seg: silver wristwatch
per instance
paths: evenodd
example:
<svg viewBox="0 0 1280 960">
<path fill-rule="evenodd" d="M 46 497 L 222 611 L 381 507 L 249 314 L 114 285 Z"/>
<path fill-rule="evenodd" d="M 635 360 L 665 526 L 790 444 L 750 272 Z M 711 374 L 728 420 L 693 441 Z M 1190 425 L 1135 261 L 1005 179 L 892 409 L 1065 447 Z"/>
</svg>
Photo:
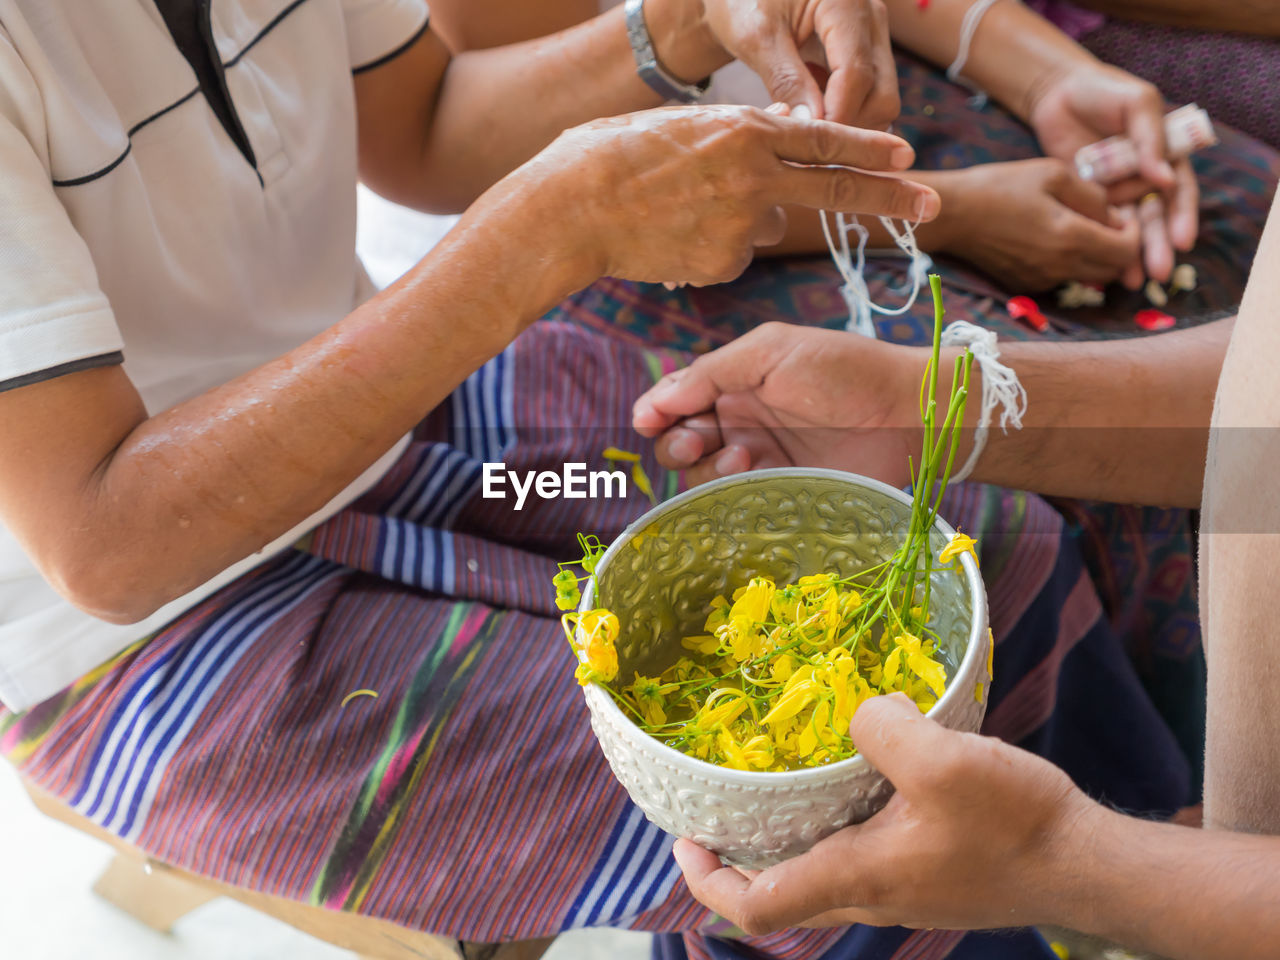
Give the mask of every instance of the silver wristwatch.
<svg viewBox="0 0 1280 960">
<path fill-rule="evenodd" d="M 625 0 L 625 18 L 628 37 L 634 56 L 639 77 L 652 89 L 665 99 L 690 103 L 698 101 L 711 84 L 709 77 L 697 84 L 687 84 L 672 76 L 657 59 L 645 20 L 643 6 L 645 0 Z"/>
</svg>

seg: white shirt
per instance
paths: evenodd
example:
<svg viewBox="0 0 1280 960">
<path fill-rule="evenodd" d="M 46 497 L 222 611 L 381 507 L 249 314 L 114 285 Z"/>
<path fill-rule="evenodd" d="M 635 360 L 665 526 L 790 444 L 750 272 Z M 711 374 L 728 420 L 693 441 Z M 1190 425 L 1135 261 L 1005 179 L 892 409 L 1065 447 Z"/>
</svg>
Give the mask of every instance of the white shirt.
<svg viewBox="0 0 1280 960">
<path fill-rule="evenodd" d="M 355 255 L 356 140 L 352 70 L 380 62 L 406 47 L 426 25 L 424 0 L 212 0 L 211 31 L 230 100 L 251 153 L 246 153 L 219 120 L 152 0 L 0 0 L 0 390 L 120 359 L 152 415 L 292 350 L 343 317 L 373 291 Z M 14 537 L 0 524 L 0 702 L 22 710 L 49 696 L 267 557 L 372 486 L 403 448 L 401 443 L 323 510 L 273 544 L 135 626 L 110 625 L 76 610 L 45 583 Z"/>
</svg>

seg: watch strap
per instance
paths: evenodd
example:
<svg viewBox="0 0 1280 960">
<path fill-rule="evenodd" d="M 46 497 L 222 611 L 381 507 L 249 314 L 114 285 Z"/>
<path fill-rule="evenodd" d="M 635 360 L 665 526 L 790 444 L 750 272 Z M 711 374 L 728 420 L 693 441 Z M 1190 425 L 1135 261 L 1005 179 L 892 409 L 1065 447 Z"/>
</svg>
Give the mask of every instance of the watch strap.
<svg viewBox="0 0 1280 960">
<path fill-rule="evenodd" d="M 644 16 L 644 0 L 625 0 L 625 18 L 628 37 L 636 63 L 637 72 L 642 81 L 665 99 L 690 103 L 698 101 L 710 86 L 709 77 L 696 84 L 687 84 L 671 75 L 658 61 Z"/>
</svg>

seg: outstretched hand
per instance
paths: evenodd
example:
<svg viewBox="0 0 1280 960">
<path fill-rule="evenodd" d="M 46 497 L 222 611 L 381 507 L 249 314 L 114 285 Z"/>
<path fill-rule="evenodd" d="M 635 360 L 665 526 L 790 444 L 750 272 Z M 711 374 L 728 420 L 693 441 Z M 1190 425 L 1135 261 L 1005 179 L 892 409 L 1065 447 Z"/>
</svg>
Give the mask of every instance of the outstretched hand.
<svg viewBox="0 0 1280 960">
<path fill-rule="evenodd" d="M 699 107 L 668 107 L 599 120 L 565 131 L 539 155 L 512 174 L 487 198 L 490 203 L 508 202 L 513 195 L 530 195 L 556 210 L 557 221 L 571 237 L 565 256 L 591 268 L 591 279 L 604 275 L 640 281 L 709 284 L 732 280 L 748 266 L 757 247 L 777 243 L 787 224 L 781 204 L 920 220 L 934 219 L 941 201 L 931 188 L 891 175 L 910 167 L 915 153 L 905 141 L 889 134 L 748 107 L 716 105 Z"/>
<path fill-rule="evenodd" d="M 1140 170 L 1133 176 L 1108 188 L 1108 200 L 1115 206 L 1131 205 L 1150 192 L 1160 195 L 1166 208 L 1159 220 L 1160 230 L 1144 231 L 1144 247 L 1141 265 L 1136 264 L 1129 280 L 1140 279 L 1142 272 L 1163 283 L 1168 281 L 1175 262 L 1175 251 L 1190 251 L 1198 233 L 1199 188 L 1189 158 L 1170 164 L 1166 158 L 1165 101 L 1155 86 L 1118 68 L 1095 61 L 1043 83 L 1029 109 L 1029 121 L 1047 154 L 1071 162 L 1079 148 L 1117 134 L 1131 138 L 1137 149 Z"/>
<path fill-rule="evenodd" d="M 899 487 L 907 481 L 908 455 L 919 450 L 920 418 L 914 404 L 927 357 L 917 349 L 889 344 L 844 332 L 768 323 L 664 378 L 635 402 L 632 425 L 645 437 L 658 437 L 657 456 L 668 469 L 687 470 L 691 484 L 750 469 L 796 465 L 841 469 L 868 475 Z"/>
<path fill-rule="evenodd" d="M 806 106 L 813 117 L 881 130 L 898 118 L 900 107 L 897 74 L 890 43 L 888 17 L 883 0 L 702 0 L 706 24 L 726 51 L 752 68 L 763 80 L 773 100 L 794 107 Z M 811 73 L 801 51 L 811 39 L 820 42 L 830 69 L 825 92 Z"/>
<path fill-rule="evenodd" d="M 1044 760 L 992 738 L 951 731 L 924 717 L 907 697 L 899 694 L 866 700 L 854 716 L 850 734 L 861 753 L 895 785 L 897 791 L 886 807 L 867 822 L 840 830 L 804 854 L 749 877 L 721 864 L 717 856 L 684 839 L 676 842 L 675 854 L 694 897 L 750 934 L 758 935 L 793 926 L 835 926 L 856 923 L 956 929 L 986 929 L 1055 921 L 1073 857 L 1090 836 L 1093 817 L 1103 811 L 1077 790 L 1066 775 Z"/>
</svg>

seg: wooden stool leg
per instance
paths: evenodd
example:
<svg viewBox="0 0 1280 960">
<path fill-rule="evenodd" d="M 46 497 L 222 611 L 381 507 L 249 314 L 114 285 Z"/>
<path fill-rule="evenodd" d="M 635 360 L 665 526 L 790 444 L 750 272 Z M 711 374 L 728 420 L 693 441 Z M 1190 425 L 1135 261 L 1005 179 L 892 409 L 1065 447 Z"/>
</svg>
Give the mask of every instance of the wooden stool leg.
<svg viewBox="0 0 1280 960">
<path fill-rule="evenodd" d="M 217 898 L 217 894 L 184 881 L 165 868 L 118 853 L 92 887 L 94 892 L 150 928 L 162 932 L 169 932 L 176 921 L 198 907 Z"/>
<path fill-rule="evenodd" d="M 540 940 L 518 941 L 499 944 L 490 944 L 466 943 L 462 944 L 462 952 L 465 960 L 539 960 L 551 945 L 555 938 L 547 938 Z"/>
</svg>

